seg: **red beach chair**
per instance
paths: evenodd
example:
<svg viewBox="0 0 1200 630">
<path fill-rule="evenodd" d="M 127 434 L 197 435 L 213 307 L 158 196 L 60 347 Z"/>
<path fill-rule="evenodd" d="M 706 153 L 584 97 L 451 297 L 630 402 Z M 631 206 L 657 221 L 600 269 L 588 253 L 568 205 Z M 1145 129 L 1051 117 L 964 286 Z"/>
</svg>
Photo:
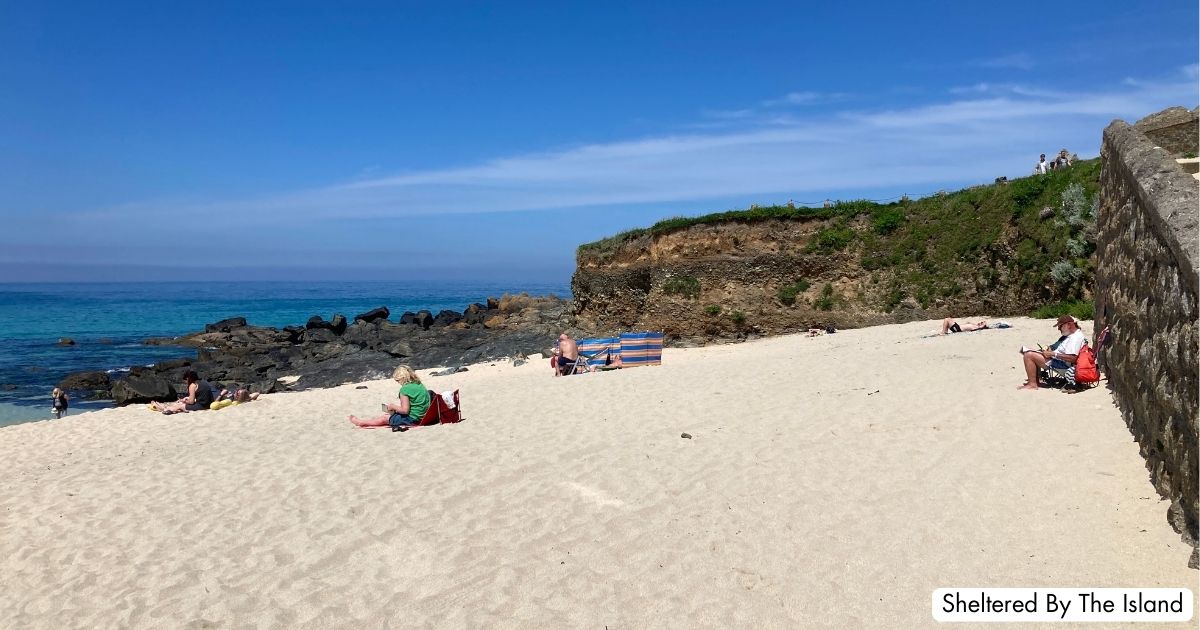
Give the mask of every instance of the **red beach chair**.
<svg viewBox="0 0 1200 630">
<path fill-rule="evenodd" d="M 459 390 L 453 390 L 452 397 L 454 404 L 453 408 L 447 404 L 444 398 L 438 393 L 430 391 L 430 405 L 418 423 L 409 427 L 392 427 L 393 432 L 406 430 L 410 428 L 461 422 L 462 418 Z"/>
</svg>

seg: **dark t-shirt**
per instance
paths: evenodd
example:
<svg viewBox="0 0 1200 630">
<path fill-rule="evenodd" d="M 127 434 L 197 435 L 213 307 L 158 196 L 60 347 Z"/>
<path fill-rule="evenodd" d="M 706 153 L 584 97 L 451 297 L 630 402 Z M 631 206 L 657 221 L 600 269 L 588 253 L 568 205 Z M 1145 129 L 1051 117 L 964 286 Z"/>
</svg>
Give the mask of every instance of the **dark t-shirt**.
<svg viewBox="0 0 1200 630">
<path fill-rule="evenodd" d="M 213 402 L 212 387 L 207 381 L 202 380 L 197 381 L 196 401 L 195 405 L 206 408 Z"/>
</svg>

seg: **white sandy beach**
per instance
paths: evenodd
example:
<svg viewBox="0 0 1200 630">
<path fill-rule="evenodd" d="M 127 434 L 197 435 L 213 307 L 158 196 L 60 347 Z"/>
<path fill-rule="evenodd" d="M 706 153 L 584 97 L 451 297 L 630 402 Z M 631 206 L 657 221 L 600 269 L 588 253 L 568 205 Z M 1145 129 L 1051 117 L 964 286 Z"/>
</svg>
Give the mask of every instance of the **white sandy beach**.
<svg viewBox="0 0 1200 630">
<path fill-rule="evenodd" d="M 319 391 L 278 394 L 227 410 L 166 417 L 133 406 L 0 429 L 0 628 L 362 628 L 424 626 L 476 628 L 931 627 L 930 592 L 944 586 L 1196 587 L 1196 572 L 1186 568 L 1190 550 L 1173 530 L 1119 411 L 1103 386 L 1077 395 L 1020 391 L 1019 346 L 1056 338 L 1050 321 L 1013 318 L 1015 328 L 922 339 L 935 322 L 876 327 L 814 338 L 788 336 L 735 345 L 665 350 L 663 366 L 554 379 L 544 360 L 476 366 L 452 377 L 422 377 L 432 390 L 461 389 L 466 422 L 399 433 L 353 428 L 346 414 L 373 415 L 398 387 L 386 380 Z"/>
</svg>

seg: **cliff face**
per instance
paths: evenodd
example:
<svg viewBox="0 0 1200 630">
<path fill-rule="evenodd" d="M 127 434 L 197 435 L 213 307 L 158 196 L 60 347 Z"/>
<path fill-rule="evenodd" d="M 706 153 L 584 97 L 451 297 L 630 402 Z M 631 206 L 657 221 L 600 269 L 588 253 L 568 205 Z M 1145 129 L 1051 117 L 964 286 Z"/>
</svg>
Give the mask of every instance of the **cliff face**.
<svg viewBox="0 0 1200 630">
<path fill-rule="evenodd" d="M 922 319 L 953 312 L 1018 312 L 1032 300 L 1010 291 L 971 289 L 957 296 L 938 298 L 926 308 L 909 296 L 886 312 L 892 273 L 867 271 L 860 263 L 861 247 L 834 252 L 806 251 L 819 231 L 834 221 L 817 219 L 809 221 L 774 220 L 760 223 L 698 226 L 662 236 L 645 236 L 629 242 L 606 260 L 580 255 L 572 284 L 579 327 L 601 330 L 616 329 L 663 330 L 672 338 L 694 339 L 728 337 L 736 338 L 751 334 L 779 334 L 825 325 L 847 328 Z M 779 290 L 789 287 L 796 289 L 793 304 L 785 304 Z M 977 264 L 991 266 L 987 255 Z"/>
<path fill-rule="evenodd" d="M 786 333 L 825 325 L 847 328 L 945 316 L 1025 314 L 1051 301 L 1090 298 L 1090 250 L 1081 235 L 1078 243 L 1066 243 L 1083 228 L 1066 226 L 1063 193 L 1072 183 L 1085 182 L 1094 191 L 1098 165 L 1092 161 L 1067 172 L 916 201 L 884 205 L 858 203 L 846 208 L 812 211 L 776 209 L 787 218 L 773 218 L 770 211 L 754 210 L 713 221 L 682 219 L 580 247 L 572 283 L 578 326 L 598 332 L 637 329 L 665 331 L 669 340 L 697 340 Z M 1055 263 L 1066 266 L 1051 275 Z"/>
</svg>

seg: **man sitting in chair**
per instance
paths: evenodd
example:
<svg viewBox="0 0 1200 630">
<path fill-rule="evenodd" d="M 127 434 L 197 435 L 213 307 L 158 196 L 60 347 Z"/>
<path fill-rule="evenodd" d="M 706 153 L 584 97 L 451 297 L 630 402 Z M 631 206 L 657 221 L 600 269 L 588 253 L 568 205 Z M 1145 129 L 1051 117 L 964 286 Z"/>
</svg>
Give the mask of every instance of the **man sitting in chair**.
<svg viewBox="0 0 1200 630">
<path fill-rule="evenodd" d="M 1048 365 L 1056 369 L 1066 369 L 1075 364 L 1082 346 L 1086 343 L 1086 338 L 1074 318 L 1068 315 L 1061 315 L 1055 325 L 1063 336 L 1055 349 L 1035 350 L 1027 350 L 1022 352 L 1023 360 L 1027 378 L 1026 382 L 1017 389 L 1039 389 L 1038 382 L 1038 370 L 1044 368 Z"/>
<path fill-rule="evenodd" d="M 557 351 L 556 376 L 573 374 L 576 362 L 579 360 L 577 343 L 565 332 L 559 336 Z"/>
</svg>

